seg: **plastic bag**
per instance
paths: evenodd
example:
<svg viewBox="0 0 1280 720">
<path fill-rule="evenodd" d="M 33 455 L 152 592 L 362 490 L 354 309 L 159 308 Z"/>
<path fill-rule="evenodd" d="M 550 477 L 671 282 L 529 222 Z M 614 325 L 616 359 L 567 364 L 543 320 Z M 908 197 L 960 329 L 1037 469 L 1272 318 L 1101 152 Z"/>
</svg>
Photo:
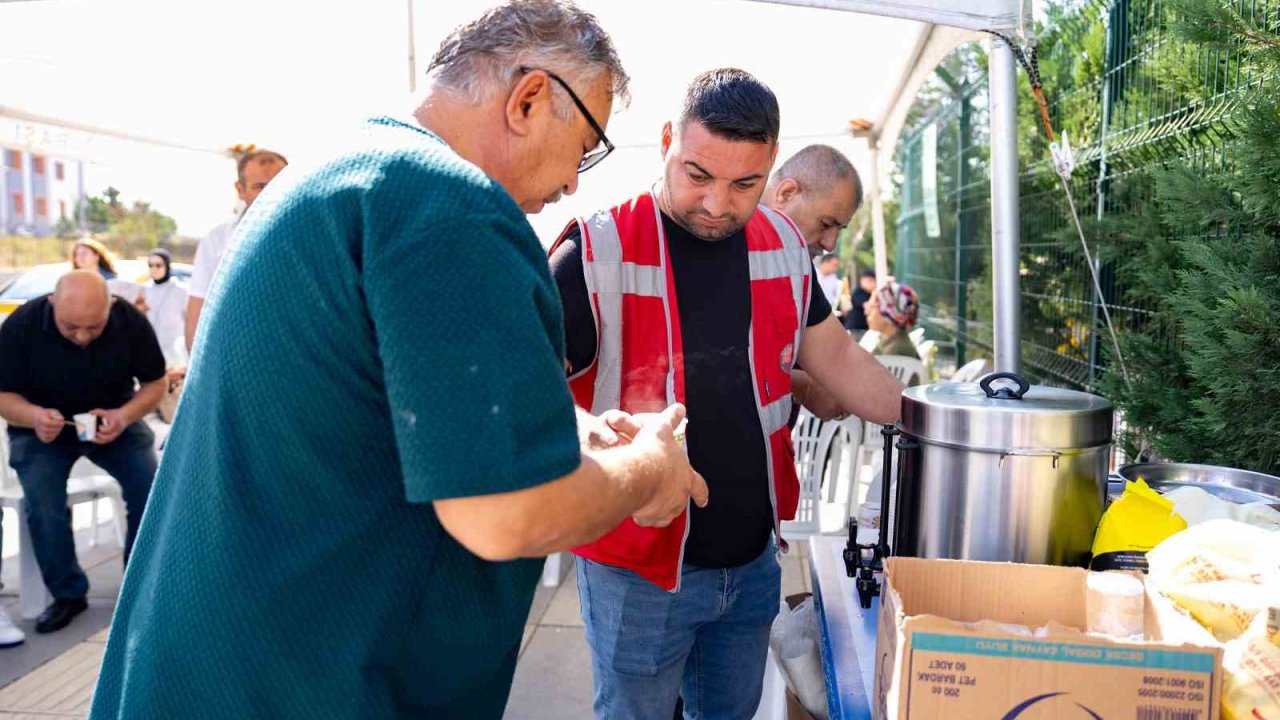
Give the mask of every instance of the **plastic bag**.
<svg viewBox="0 0 1280 720">
<path fill-rule="evenodd" d="M 1190 528 L 1169 538 L 1148 554 L 1149 582 L 1178 605 L 1186 610 L 1221 641 L 1233 640 L 1249 627 L 1257 616 L 1271 606 L 1280 604 L 1280 532 L 1273 532 L 1232 520 L 1213 520 Z"/>
<path fill-rule="evenodd" d="M 1173 503 L 1175 512 L 1186 520 L 1190 527 L 1213 519 L 1230 519 L 1270 530 L 1280 530 L 1280 512 L 1264 503 L 1258 502 L 1241 504 L 1220 498 L 1198 487 L 1184 486 L 1164 493 L 1164 497 Z"/>
<path fill-rule="evenodd" d="M 775 620 L 770 633 L 770 646 L 777 658 L 787 685 L 807 711 L 820 720 L 827 720 L 825 677 L 820 654 L 818 618 L 811 596 L 789 611 L 781 612 Z"/>
<path fill-rule="evenodd" d="M 1225 677 L 1222 707 L 1222 720 L 1274 720 L 1280 718 L 1280 626 L 1280 607 L 1270 609 L 1271 619 L 1266 612 L 1258 614 L 1246 633 L 1226 647 L 1223 662 Z"/>
<path fill-rule="evenodd" d="M 1126 484 L 1123 494 L 1104 513 L 1098 527 L 1092 548 L 1093 554 L 1090 570 L 1147 570 L 1146 553 L 1170 536 L 1187 528 L 1187 521 L 1174 512 L 1174 504 L 1149 487 L 1142 478 Z"/>
<path fill-rule="evenodd" d="M 1122 572 L 1090 572 L 1086 579 L 1086 629 L 1089 634 L 1129 640 L 1140 640 L 1144 637 L 1145 587 L 1139 575 Z"/>
</svg>

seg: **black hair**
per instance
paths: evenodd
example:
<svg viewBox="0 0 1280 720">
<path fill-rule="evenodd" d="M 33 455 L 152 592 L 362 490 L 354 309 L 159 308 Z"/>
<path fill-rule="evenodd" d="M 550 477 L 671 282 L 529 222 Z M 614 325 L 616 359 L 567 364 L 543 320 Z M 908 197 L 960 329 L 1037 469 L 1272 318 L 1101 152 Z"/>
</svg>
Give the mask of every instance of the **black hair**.
<svg viewBox="0 0 1280 720">
<path fill-rule="evenodd" d="M 776 144 L 780 130 L 780 112 L 776 96 L 766 85 L 747 72 L 736 68 L 721 68 L 702 73 L 693 80 L 687 89 L 680 119 L 681 125 L 691 120 L 699 122 L 715 135 L 728 140 Z"/>
</svg>

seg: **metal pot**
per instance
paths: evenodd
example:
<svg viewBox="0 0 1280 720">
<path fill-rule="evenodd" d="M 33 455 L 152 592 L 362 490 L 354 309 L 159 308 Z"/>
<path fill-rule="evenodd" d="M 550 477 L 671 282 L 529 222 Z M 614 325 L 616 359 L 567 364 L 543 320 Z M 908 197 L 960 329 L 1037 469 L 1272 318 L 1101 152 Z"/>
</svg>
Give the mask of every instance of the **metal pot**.
<svg viewBox="0 0 1280 720">
<path fill-rule="evenodd" d="M 1087 565 L 1093 536 L 1104 509 L 1112 434 L 1112 404 L 1104 398 L 1079 391 L 1031 385 L 1014 373 L 993 373 L 978 383 L 949 383 L 912 387 L 904 392 L 895 516 L 891 521 L 894 555 L 1060 565 Z M 1012 380 L 1016 387 L 992 387 L 999 380 Z"/>
<path fill-rule="evenodd" d="M 1120 485 L 1119 490 L 1123 492 L 1123 482 L 1142 478 L 1154 489 L 1162 493 L 1181 487 L 1191 486 L 1198 487 L 1220 498 L 1237 503 L 1248 503 L 1259 502 L 1280 508 L 1280 478 L 1257 472 L 1218 466 L 1181 463 L 1144 463 L 1127 465 L 1119 469 Z"/>
</svg>

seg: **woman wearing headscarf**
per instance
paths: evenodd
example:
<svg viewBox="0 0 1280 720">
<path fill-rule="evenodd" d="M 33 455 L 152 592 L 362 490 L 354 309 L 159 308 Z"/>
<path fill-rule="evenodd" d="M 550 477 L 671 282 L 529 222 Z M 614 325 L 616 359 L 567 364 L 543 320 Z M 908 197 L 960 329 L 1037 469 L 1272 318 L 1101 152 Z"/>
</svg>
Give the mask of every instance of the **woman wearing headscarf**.
<svg viewBox="0 0 1280 720">
<path fill-rule="evenodd" d="M 863 306 L 869 329 L 880 333 L 880 341 L 872 353 L 878 355 L 892 355 L 910 357 L 919 359 L 919 355 L 908 334 L 917 319 L 919 308 L 918 299 L 914 289 L 889 279 Z"/>
<path fill-rule="evenodd" d="M 180 357 L 176 350 L 178 339 L 184 337 L 185 312 L 188 296 L 187 288 L 172 276 L 170 253 L 164 249 L 155 249 L 148 255 L 148 267 L 151 280 L 143 288 L 147 316 L 152 325 L 169 367 L 185 365 L 185 358 Z"/>
<path fill-rule="evenodd" d="M 185 341 L 185 313 L 188 297 L 187 287 L 172 276 L 171 257 L 167 250 L 157 248 L 148 255 L 148 268 L 151 279 L 142 289 L 139 306 L 144 311 L 154 330 L 166 361 L 169 382 L 168 391 L 156 410 L 165 422 L 172 422 L 185 375 L 187 361 Z"/>
<path fill-rule="evenodd" d="M 114 255 L 101 242 L 89 237 L 79 239 L 72 251 L 70 259 L 73 269 L 81 269 L 94 270 L 100 273 L 105 280 L 114 280 L 117 276 Z"/>
</svg>

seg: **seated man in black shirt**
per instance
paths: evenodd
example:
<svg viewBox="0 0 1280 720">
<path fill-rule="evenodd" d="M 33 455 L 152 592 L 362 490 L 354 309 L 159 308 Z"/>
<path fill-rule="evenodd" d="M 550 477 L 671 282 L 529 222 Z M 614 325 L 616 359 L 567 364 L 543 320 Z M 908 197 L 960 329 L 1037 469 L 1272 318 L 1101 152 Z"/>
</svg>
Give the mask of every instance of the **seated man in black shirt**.
<svg viewBox="0 0 1280 720">
<path fill-rule="evenodd" d="M 779 112 L 775 95 L 742 70 L 724 69 L 701 74 L 689 87 L 681 116 L 663 129 L 664 178 L 650 191 L 570 225 L 552 249 L 550 262 L 564 308 L 570 381 L 576 402 L 596 414 L 615 408 L 631 414 L 654 411 L 679 400 L 688 408 L 687 452 L 710 489 L 707 507 L 692 507 L 665 528 L 643 528 L 627 520 L 597 542 L 575 549 L 585 635 L 592 652 L 595 718 L 670 718 L 678 696 L 683 697 L 685 717 L 752 718 L 759 703 L 771 624 L 780 607 L 780 571 L 774 549 L 780 521 L 794 518 L 799 492 L 787 420 L 792 404 L 792 369 L 798 361 L 832 394 L 840 408 L 879 423 L 897 420 L 902 387 L 878 362 L 849 339 L 820 291 L 804 238 L 789 217 L 759 204 L 777 152 Z"/>
<path fill-rule="evenodd" d="M 119 481 L 127 507 L 128 529 L 124 558 L 127 563 L 157 466 L 153 432 L 140 420 L 158 405 L 166 390 L 165 361 L 148 319 L 128 301 L 111 296 L 104 280 L 94 272 L 74 271 L 61 278 L 54 294 L 26 302 L 0 326 L 0 415 L 9 423 L 10 461 L 23 487 L 34 552 L 44 581 L 55 600 L 37 620 L 37 633 L 58 631 L 87 607 L 88 580 L 77 561 L 67 502 L 67 481 L 74 462 L 85 456 Z M 81 442 L 71 418 L 84 412 L 98 418 L 93 441 Z"/>
</svg>

